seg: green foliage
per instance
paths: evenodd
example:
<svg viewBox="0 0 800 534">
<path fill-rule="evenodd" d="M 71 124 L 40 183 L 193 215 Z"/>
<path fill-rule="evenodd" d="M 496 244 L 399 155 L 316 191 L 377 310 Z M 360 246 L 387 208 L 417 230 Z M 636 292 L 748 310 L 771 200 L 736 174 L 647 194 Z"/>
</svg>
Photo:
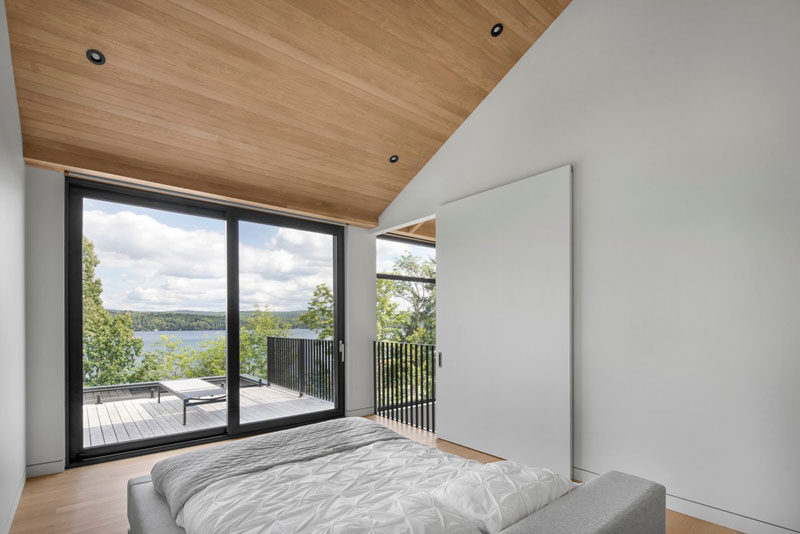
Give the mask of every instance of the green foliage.
<svg viewBox="0 0 800 534">
<path fill-rule="evenodd" d="M 249 316 L 241 327 L 240 342 L 240 369 L 242 374 L 248 374 L 267 379 L 267 338 L 272 337 L 288 337 L 290 328 L 289 323 L 284 323 L 265 306 L 263 310 L 258 310 Z"/>
<path fill-rule="evenodd" d="M 226 338 L 214 338 L 201 341 L 197 348 L 184 346 L 181 340 L 174 336 L 162 335 L 152 350 L 145 353 L 142 360 L 129 376 L 129 382 L 143 382 L 183 378 L 194 378 L 226 375 Z M 240 373 L 251 375 L 267 379 L 267 337 L 288 337 L 290 328 L 288 323 L 284 323 L 266 308 L 249 313 L 240 329 Z"/>
<path fill-rule="evenodd" d="M 427 283 L 383 280 L 379 279 L 377 285 L 377 340 L 382 341 L 394 341 L 410 343 L 435 344 L 435 285 Z M 419 257 L 408 253 L 396 259 L 392 274 L 424 278 L 435 278 L 435 260 L 427 259 L 420 261 Z"/>
<path fill-rule="evenodd" d="M 109 310 L 114 315 L 127 313 L 131 316 L 134 331 L 186 331 L 209 330 L 224 330 L 226 326 L 226 312 L 188 311 L 154 312 L 148 311 L 131 311 Z M 281 312 L 270 312 L 283 322 L 288 324 L 290 328 L 309 328 L 300 318 L 304 311 L 285 311 Z M 256 311 L 242 311 L 239 316 L 243 325 Z"/>
<path fill-rule="evenodd" d="M 82 257 L 83 271 L 83 363 L 84 385 L 101 385 L 127 382 L 135 370 L 142 348 L 142 340 L 134 337 L 131 318 L 128 314 L 113 315 L 104 308 L 101 297 L 102 284 L 96 274 L 96 268 L 100 263 L 92 242 L 84 237 Z"/>
<path fill-rule="evenodd" d="M 377 339 L 381 341 L 396 341 L 410 343 L 435 344 L 435 285 L 428 283 L 386 280 L 378 279 L 377 284 Z M 306 313 L 300 316 L 299 320 L 309 328 L 318 331 L 318 339 L 329 339 L 333 337 L 333 291 L 325 284 L 320 284 L 316 288 Z M 423 259 L 408 253 L 396 259 L 392 274 L 396 274 L 421 278 L 435 278 L 435 259 Z"/>
<path fill-rule="evenodd" d="M 224 330 L 226 326 L 226 312 L 157 312 L 123 311 L 112 310 L 112 314 L 127 313 L 131 316 L 134 331 L 207 330 Z"/>
<path fill-rule="evenodd" d="M 315 289 L 311 301 L 309 302 L 307 312 L 300 316 L 300 321 L 307 325 L 308 328 L 318 332 L 318 339 L 332 339 L 334 326 L 334 304 L 333 291 L 324 283 L 318 285 Z"/>
<path fill-rule="evenodd" d="M 203 340 L 197 348 L 183 346 L 182 341 L 172 336 L 163 335 L 155 345 L 154 350 L 146 353 L 135 375 L 136 382 L 142 382 L 186 378 L 194 378 L 225 375 L 226 366 L 226 343 L 224 338 Z"/>
<path fill-rule="evenodd" d="M 82 246 L 82 275 L 83 297 L 84 310 L 87 305 L 92 306 L 102 306 L 101 294 L 102 292 L 102 283 L 96 275 L 96 269 L 100 262 L 96 254 L 94 243 L 83 235 Z"/>
<path fill-rule="evenodd" d="M 377 340 L 381 341 L 402 339 L 403 334 L 401 324 L 398 320 L 398 302 L 394 299 L 396 282 L 391 280 L 377 279 Z"/>
</svg>

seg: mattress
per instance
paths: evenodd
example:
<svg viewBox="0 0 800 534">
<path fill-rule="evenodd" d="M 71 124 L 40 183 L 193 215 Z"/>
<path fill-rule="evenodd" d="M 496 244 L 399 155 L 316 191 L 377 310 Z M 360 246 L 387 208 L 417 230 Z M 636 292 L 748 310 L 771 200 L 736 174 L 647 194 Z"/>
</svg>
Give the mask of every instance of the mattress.
<svg viewBox="0 0 800 534">
<path fill-rule="evenodd" d="M 331 438 L 327 455 L 317 446 L 281 455 L 279 445 L 293 444 L 294 432 L 307 438 L 317 431 L 313 426 L 244 440 L 169 459 L 157 470 L 162 481 L 154 487 L 147 478 L 129 481 L 129 516 L 132 534 L 244 532 L 272 533 L 401 532 L 418 533 L 539 532 L 533 525 L 548 525 L 544 531 L 554 531 L 554 524 L 562 523 L 572 532 L 627 532 L 626 525 L 636 525 L 634 532 L 663 532 L 663 486 L 619 473 L 610 474 L 561 498 L 568 480 L 551 474 L 536 480 L 534 491 L 509 481 L 529 468 L 502 463 L 485 466 L 397 436 L 380 435 L 360 422 L 322 423 L 318 429 L 330 438 L 345 428 L 348 434 L 363 436 L 346 445 Z M 253 455 L 252 462 L 263 466 L 255 471 L 241 466 L 243 456 L 230 455 L 230 450 Z M 208 476 L 202 466 L 213 466 L 228 463 L 224 470 L 215 469 L 214 476 Z M 544 510 L 532 514 L 524 509 L 533 501 Z M 170 504 L 163 494 L 170 486 L 173 490 Z M 582 523 L 594 525 L 598 530 L 583 530 Z M 165 472 L 181 484 L 171 486 Z"/>
<path fill-rule="evenodd" d="M 483 467 L 480 463 L 460 458 L 408 440 L 396 440 L 375 443 L 349 451 L 325 456 L 308 461 L 291 463 L 255 473 L 244 474 L 214 483 L 190 498 L 177 518 L 177 523 L 190 534 L 209 534 L 223 532 L 293 533 L 386 532 L 478 534 L 479 530 L 456 510 L 439 502 L 430 493 L 444 483 L 468 470 Z"/>
</svg>

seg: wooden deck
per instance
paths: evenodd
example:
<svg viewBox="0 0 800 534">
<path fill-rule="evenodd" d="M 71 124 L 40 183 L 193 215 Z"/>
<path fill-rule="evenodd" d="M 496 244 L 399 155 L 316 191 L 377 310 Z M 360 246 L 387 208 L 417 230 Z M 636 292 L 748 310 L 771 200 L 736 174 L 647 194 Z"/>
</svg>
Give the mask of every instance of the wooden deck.
<svg viewBox="0 0 800 534">
<path fill-rule="evenodd" d="M 85 402 L 83 408 L 83 438 L 85 447 L 92 447 L 224 426 L 227 424 L 227 402 L 222 402 L 187 407 L 187 425 L 182 425 L 183 409 L 182 401 L 171 395 L 162 393 L 160 404 L 153 398 L 130 398 L 97 404 Z M 296 393 L 274 386 L 244 388 L 240 389 L 240 410 L 241 424 L 333 409 L 333 403 L 306 396 L 300 398 Z"/>
</svg>

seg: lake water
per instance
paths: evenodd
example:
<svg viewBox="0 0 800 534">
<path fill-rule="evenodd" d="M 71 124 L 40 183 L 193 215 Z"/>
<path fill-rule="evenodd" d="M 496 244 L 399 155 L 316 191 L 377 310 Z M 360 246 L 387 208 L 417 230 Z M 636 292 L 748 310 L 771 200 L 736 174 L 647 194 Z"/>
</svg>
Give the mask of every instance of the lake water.
<svg viewBox="0 0 800 534">
<path fill-rule="evenodd" d="M 195 331 L 147 331 L 135 332 L 134 335 L 143 340 L 143 352 L 153 349 L 154 345 L 161 340 L 161 336 L 167 336 L 174 340 L 176 338 L 181 340 L 184 346 L 189 347 L 198 347 L 201 342 L 205 340 L 224 337 L 226 331 L 222 330 L 199 330 Z M 316 339 L 317 335 L 316 331 L 307 329 L 291 329 L 288 337 L 299 338 L 305 338 Z"/>
</svg>

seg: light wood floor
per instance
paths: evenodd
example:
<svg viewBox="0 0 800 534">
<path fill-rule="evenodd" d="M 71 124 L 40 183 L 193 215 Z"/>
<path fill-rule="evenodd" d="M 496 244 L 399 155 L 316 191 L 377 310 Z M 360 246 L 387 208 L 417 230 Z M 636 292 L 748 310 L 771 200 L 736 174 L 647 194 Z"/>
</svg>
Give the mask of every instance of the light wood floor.
<svg viewBox="0 0 800 534">
<path fill-rule="evenodd" d="M 156 462 L 166 457 L 207 446 L 203 445 L 177 451 L 171 451 L 67 470 L 63 473 L 28 479 L 11 529 L 11 533 L 86 534 L 122 534 L 127 532 L 126 505 L 126 482 L 130 478 L 147 474 Z M 369 416 L 374 420 L 415 441 L 436 447 L 446 452 L 487 463 L 499 458 L 436 438 L 433 434 L 379 417 Z M 667 534 L 723 534 L 736 532 L 722 527 L 668 510 L 667 515 Z"/>
</svg>

